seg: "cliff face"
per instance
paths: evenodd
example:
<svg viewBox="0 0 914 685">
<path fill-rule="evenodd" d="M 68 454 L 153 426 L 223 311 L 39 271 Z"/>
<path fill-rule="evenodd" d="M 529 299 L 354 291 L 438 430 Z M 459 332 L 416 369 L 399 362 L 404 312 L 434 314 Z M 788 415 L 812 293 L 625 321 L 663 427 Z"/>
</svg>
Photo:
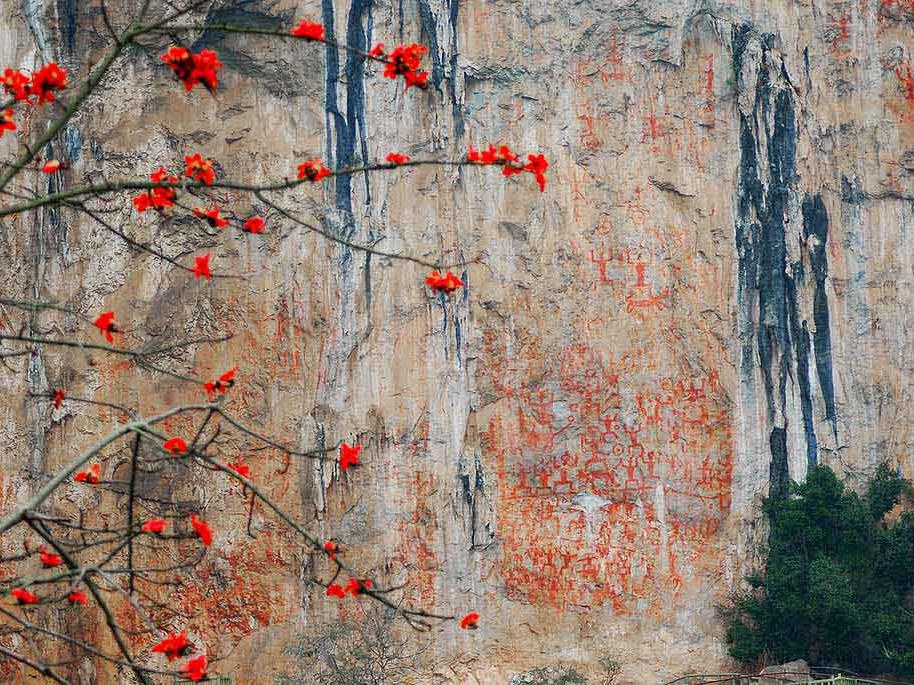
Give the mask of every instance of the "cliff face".
<svg viewBox="0 0 914 685">
<path fill-rule="evenodd" d="M 621 682 L 657 683 L 688 671 L 731 670 L 714 608 L 753 566 L 764 535 L 759 503 L 819 462 L 857 484 L 886 458 L 914 476 L 911 342 L 914 210 L 914 8 L 910 0 L 585 0 L 574 3 L 436 0 L 284 2 L 214 1 L 198 19 L 279 27 L 308 16 L 354 47 L 414 40 L 429 46 L 430 90 L 410 93 L 343 52 L 208 31 L 193 34 L 193 48 L 215 48 L 227 69 L 219 92 L 183 94 L 157 62 L 158 49 L 131 51 L 52 151 L 71 162 L 62 183 L 141 175 L 197 151 L 218 161 L 222 176 L 257 182 L 289 176 L 299 161 L 321 155 L 329 167 L 381 159 L 389 152 L 458 158 L 470 143 L 507 142 L 516 150 L 545 153 L 551 164 L 542 196 L 528 177 L 505 179 L 493 169 L 421 168 L 346 178 L 293 192 L 284 201 L 338 235 L 389 251 L 470 264 L 460 274 L 467 287 L 449 298 L 422 289 L 423 268 L 332 245 L 273 214 L 263 240 L 203 236 L 191 223 L 133 215 L 126 196 L 109 200 L 125 229 L 177 257 L 207 248 L 218 266 L 247 279 L 202 284 L 113 239 L 84 216 L 58 209 L 0 222 L 0 290 L 16 298 L 57 298 L 88 314 L 114 308 L 128 324 L 128 340 L 160 340 L 229 331 L 236 335 L 225 347 L 203 346 L 171 362 L 203 377 L 237 364 L 242 378 L 230 406 L 247 419 L 303 448 L 359 438 L 366 464 L 354 477 L 305 463 L 253 459 L 255 476 L 318 531 L 350 543 L 362 568 L 406 587 L 406 598 L 430 606 L 481 611 L 481 630 L 412 636 L 429 682 L 496 683 L 535 666 L 566 665 L 592 675 L 597 659 L 610 654 L 624 665 Z M 245 534 L 245 510 L 235 489 L 214 479 L 202 485 L 219 541 L 185 600 L 203 610 L 192 625 L 222 651 L 237 683 L 265 683 L 296 670 L 296 634 L 318 635 L 347 611 L 302 587 L 309 563 L 294 540 L 264 514 L 255 541 Z M 114 413 L 24 398 L 66 384 L 73 394 L 129 404 L 149 412 L 195 396 L 196 390 L 136 373 L 106 356 L 39 350 L 0 375 L 3 506 L 35 490 L 45 475 L 109 430 Z M 57 60 L 81 74 L 105 45 L 96 2 L 17 0 L 0 6 L 0 67 Z M 75 337 L 92 335 L 73 317 L 45 314 L 31 322 L 2 310 L 2 325 Z M 225 201 L 240 215 L 266 209 L 230 194 Z M 89 508 L 94 497 L 74 489 L 62 507 Z M 160 482 L 167 496 L 189 496 L 189 485 Z M 14 143 L 5 136 L 0 151 L 8 160 Z M 123 24 L 129 7 L 108 7 Z"/>
</svg>

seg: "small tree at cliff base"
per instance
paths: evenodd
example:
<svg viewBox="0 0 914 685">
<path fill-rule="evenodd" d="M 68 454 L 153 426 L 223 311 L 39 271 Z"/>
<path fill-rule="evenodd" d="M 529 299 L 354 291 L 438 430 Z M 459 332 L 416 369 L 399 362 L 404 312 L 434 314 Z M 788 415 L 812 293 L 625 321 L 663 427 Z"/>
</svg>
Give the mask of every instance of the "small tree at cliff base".
<svg viewBox="0 0 914 685">
<path fill-rule="evenodd" d="M 809 471 L 805 482 L 791 484 L 791 497 L 768 500 L 765 505 L 771 524 L 765 572 L 748 578 L 750 590 L 734 596 L 722 612 L 727 622 L 727 639 L 731 656 L 746 664 L 780 663 L 801 658 L 818 665 L 835 666 L 862 673 L 891 673 L 914 678 L 914 513 L 905 512 L 894 518 L 887 515 L 912 492 L 910 483 L 883 463 L 877 470 L 862 497 L 844 486 L 829 467 L 818 466 Z"/>
</svg>

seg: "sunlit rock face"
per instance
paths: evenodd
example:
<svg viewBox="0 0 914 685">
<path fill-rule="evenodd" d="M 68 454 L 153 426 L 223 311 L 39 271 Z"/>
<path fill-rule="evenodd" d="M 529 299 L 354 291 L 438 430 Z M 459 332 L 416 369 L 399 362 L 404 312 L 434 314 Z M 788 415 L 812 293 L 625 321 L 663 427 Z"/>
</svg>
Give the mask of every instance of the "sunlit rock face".
<svg viewBox="0 0 914 685">
<path fill-rule="evenodd" d="M 416 41 L 428 46 L 429 90 L 405 90 L 354 55 L 317 45 L 202 30 L 189 33 L 188 46 L 215 49 L 226 66 L 217 93 L 185 92 L 158 60 L 169 38 L 128 54 L 47 153 L 71 165 L 56 178 L 25 176 L 38 192 L 94 179 L 137 177 L 199 151 L 216 162 L 218 177 L 254 183 L 291 177 L 300 162 L 320 156 L 331 169 L 382 159 L 392 150 L 419 158 L 462 158 L 468 145 L 507 144 L 520 153 L 545 153 L 551 165 L 544 194 L 528 173 L 505 178 L 494 168 L 420 167 L 340 178 L 274 197 L 283 206 L 348 241 L 451 266 L 467 286 L 448 296 L 424 289 L 425 267 L 329 243 L 241 192 L 226 194 L 223 204 L 237 216 L 266 215 L 267 234 L 207 236 L 179 212 L 163 219 L 131 212 L 129 196 L 111 196 L 106 206 L 127 231 L 172 256 L 211 252 L 213 269 L 247 278 L 202 283 L 119 241 L 90 219 L 66 209 L 33 213 L 0 222 L 0 293 L 62 301 L 89 316 L 114 308 L 133 342 L 234 333 L 226 345 L 201 345 L 169 360 L 170 367 L 204 377 L 241 367 L 227 406 L 260 429 L 302 448 L 360 441 L 363 465 L 354 473 L 270 454 L 250 455 L 254 478 L 321 537 L 345 540 L 353 563 L 409 602 L 448 612 L 480 611 L 479 631 L 446 626 L 423 636 L 383 622 L 368 636 L 358 602 L 329 599 L 304 584 L 315 561 L 274 517 L 256 511 L 250 538 L 240 489 L 210 474 L 193 481 L 164 477 L 147 484 L 162 497 L 204 501 L 218 540 L 180 598 L 200 613 L 188 621 L 238 683 L 315 682 L 336 645 L 393 635 L 410 655 L 411 675 L 387 673 L 388 682 L 502 683 L 569 671 L 598 683 L 607 656 L 622 664 L 617 683 L 661 683 L 686 672 L 732 671 L 715 608 L 755 565 L 765 540 L 761 497 L 780 495 L 814 463 L 828 464 L 856 486 L 887 458 L 914 476 L 911 331 L 914 267 L 914 7 L 909 0 L 796 1 L 588 0 L 571 3 L 495 0 L 310 1 L 226 0 L 207 3 L 193 20 L 284 28 L 305 17 L 324 23 L 327 34 L 356 47 Z M 0 373 L 2 506 L 18 501 L 117 422 L 117 412 L 25 399 L 66 384 L 69 393 L 154 410 L 199 398 L 201 389 L 143 373 L 102 354 L 39 349 Z M 79 75 L 102 54 L 107 38 L 97 1 L 19 0 L 0 6 L 0 65 L 33 67 L 53 58 Z M 76 317 L 47 313 L 35 320 L 0 309 L 0 325 L 84 340 L 97 334 Z M 118 502 L 73 489 L 58 504 L 116 521 Z M 86 682 L 117 682 L 110 664 L 86 659 L 74 670 Z M 115 24 L 126 25 L 132 7 L 108 3 Z M 2 159 L 11 159 L 18 139 L 0 140 Z"/>
</svg>

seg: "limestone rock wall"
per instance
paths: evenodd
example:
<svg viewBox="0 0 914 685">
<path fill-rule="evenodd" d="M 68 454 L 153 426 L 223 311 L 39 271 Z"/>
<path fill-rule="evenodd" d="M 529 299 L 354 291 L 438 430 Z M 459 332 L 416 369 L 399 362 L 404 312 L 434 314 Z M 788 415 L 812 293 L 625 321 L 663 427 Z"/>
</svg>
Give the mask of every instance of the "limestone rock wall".
<svg viewBox="0 0 914 685">
<path fill-rule="evenodd" d="M 263 240 L 203 236 L 191 222 L 131 215 L 128 197 L 111 197 L 110 207 L 127 228 L 176 257 L 208 248 L 217 266 L 247 279 L 202 284 L 130 249 L 84 217 L 59 209 L 0 222 L 0 290 L 13 296 L 57 298 L 88 314 L 112 308 L 128 323 L 128 340 L 235 332 L 227 347 L 202 346 L 172 363 L 203 376 L 238 363 L 242 380 L 231 406 L 262 427 L 304 447 L 358 437 L 367 464 L 353 477 L 306 463 L 255 462 L 254 473 L 321 533 L 352 542 L 365 569 L 406 586 L 406 598 L 432 606 L 481 611 L 480 631 L 436 630 L 423 653 L 426 682 L 501 683 L 532 667 L 565 665 L 593 675 L 598 657 L 612 655 L 623 663 L 622 682 L 659 683 L 689 671 L 731 670 L 714 607 L 754 564 L 764 537 L 759 501 L 821 462 L 858 484 L 885 458 L 913 474 L 912 343 L 914 192 L 914 7 L 910 0 L 579 0 L 377 0 L 214 0 L 197 18 L 278 26 L 309 16 L 355 47 L 414 40 L 428 45 L 432 89 L 410 93 L 341 52 L 209 31 L 193 34 L 193 46 L 214 48 L 228 67 L 218 94 L 183 94 L 157 62 L 158 46 L 131 51 L 53 149 L 72 164 L 62 182 L 143 174 L 197 150 L 218 161 L 220 175 L 257 182 L 289 176 L 298 162 L 320 154 L 331 167 L 384 158 L 387 152 L 454 157 L 489 141 L 548 155 L 550 183 L 541 195 L 528 177 L 503 178 L 493 169 L 421 168 L 335 180 L 284 200 L 343 237 L 427 258 L 470 263 L 460 274 L 468 287 L 447 299 L 422 289 L 423 268 L 335 246 L 273 215 Z M 215 480 L 202 486 L 219 531 L 214 558 L 191 600 L 206 608 L 195 626 L 227 655 L 238 683 L 266 683 L 295 669 L 288 647 L 299 633 L 318 634 L 341 610 L 301 585 L 309 565 L 293 539 L 264 516 L 257 541 L 244 535 L 244 511 L 231 487 Z M 1 500 L 7 504 L 34 490 L 45 475 L 106 431 L 116 416 L 76 405 L 62 410 L 24 396 L 58 386 L 151 411 L 194 395 L 183 385 L 140 375 L 108 356 L 39 351 L 0 375 Z M 80 74 L 100 54 L 105 38 L 96 1 L 18 0 L 0 5 L 0 65 L 33 66 L 53 57 Z M 48 313 L 30 321 L 4 309 L 0 323 L 69 336 L 91 335 L 78 320 Z M 231 195 L 225 200 L 239 215 L 265 209 Z M 67 497 L 72 508 L 92 506 L 91 496 L 74 489 Z M 15 141 L 5 136 L 0 152 L 8 160 Z M 127 5 L 111 9 L 121 22 L 130 14 Z"/>
</svg>

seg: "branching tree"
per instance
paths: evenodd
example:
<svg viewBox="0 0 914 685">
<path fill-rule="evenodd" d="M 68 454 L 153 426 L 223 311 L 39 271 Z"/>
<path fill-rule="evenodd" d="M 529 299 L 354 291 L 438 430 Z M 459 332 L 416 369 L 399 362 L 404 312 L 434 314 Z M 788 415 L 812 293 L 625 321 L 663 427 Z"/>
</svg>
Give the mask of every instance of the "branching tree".
<svg viewBox="0 0 914 685">
<path fill-rule="evenodd" d="M 402 656 L 387 639 L 387 623 L 393 616 L 420 630 L 456 618 L 450 612 L 406 605 L 399 590 L 350 566 L 345 541 L 323 539 L 272 496 L 264 481 L 289 477 L 290 463 L 304 459 L 341 478 L 364 459 L 358 441 L 300 447 L 251 423 L 232 401 L 248 370 L 243 362 L 227 364 L 203 379 L 194 372 L 196 352 L 226 344 L 233 336 L 215 321 L 200 327 L 213 334 L 180 336 L 167 326 L 164 333 L 146 327 L 150 312 L 87 311 L 48 292 L 35 292 L 33 298 L 0 297 L 0 359 L 5 373 L 29 376 L 35 356 L 59 355 L 58 369 L 80 360 L 90 367 L 105 355 L 122 360 L 120 381 L 139 392 L 137 407 L 70 391 L 77 372 L 60 372 L 60 384 L 45 392 L 29 381 L 29 402 L 85 414 L 104 410 L 114 417 L 114 429 L 77 454 L 59 455 L 60 468 L 39 473 L 37 486 L 0 512 L 3 555 L 0 561 L 0 651 L 5 676 L 25 667 L 59 684 L 78 681 L 77 663 L 89 656 L 107 683 L 116 671 L 147 684 L 178 676 L 198 682 L 213 677 L 232 646 L 206 644 L 212 637 L 186 628 L 199 608 L 176 599 L 207 564 L 216 525 L 206 514 L 212 500 L 199 485 L 210 476 L 234 484 L 215 496 L 235 497 L 245 513 L 249 537 L 269 526 L 297 539 L 309 583 L 339 601 L 373 600 L 381 609 L 377 657 L 389 668 Z M 219 97 L 221 63 L 214 50 L 191 50 L 191 38 L 210 31 L 284 42 L 289 50 L 325 48 L 328 55 L 347 50 L 357 70 L 375 64 L 384 76 L 421 91 L 428 86 L 428 73 L 420 68 L 425 47 L 410 44 L 366 50 L 336 42 L 320 24 L 306 20 L 281 28 L 208 22 L 205 1 L 144 0 L 116 11 L 100 3 L 96 28 L 106 44 L 100 57 L 80 74 L 51 62 L 32 70 L 6 68 L 1 77 L 0 134 L 8 160 L 0 171 L 0 231 L 7 233 L 43 212 L 79 216 L 127 248 L 132 259 L 154 260 L 162 269 L 186 273 L 185 283 L 239 278 L 226 256 L 213 263 L 211 251 L 187 257 L 152 240 L 158 232 L 193 231 L 197 242 L 216 247 L 235 229 L 249 242 L 280 231 L 307 230 L 348 250 L 416 264 L 431 270 L 424 284 L 435 297 L 446 298 L 465 284 L 451 269 L 468 265 L 362 243 L 305 213 L 293 192 L 330 183 L 354 174 L 389 172 L 416 166 L 495 165 L 507 176 L 529 173 L 544 191 L 548 164 L 542 155 L 518 156 L 505 146 L 472 149 L 461 159 L 414 159 L 393 151 L 380 161 L 329 170 L 320 159 L 290 160 L 290 176 L 259 185 L 231 176 L 220 163 L 188 149 L 179 173 L 170 159 L 155 159 L 140 178 L 124 176 L 105 166 L 71 175 L 60 140 L 75 117 L 90 117 L 105 83 L 127 79 L 133 54 L 161 54 L 160 69 L 172 73 L 187 97 Z M 189 385 L 200 401 L 175 404 L 155 389 L 161 380 Z M 480 616 L 470 611 L 454 625 L 474 629 Z M 93 634 L 84 627 L 94 621 L 105 628 Z"/>
</svg>

